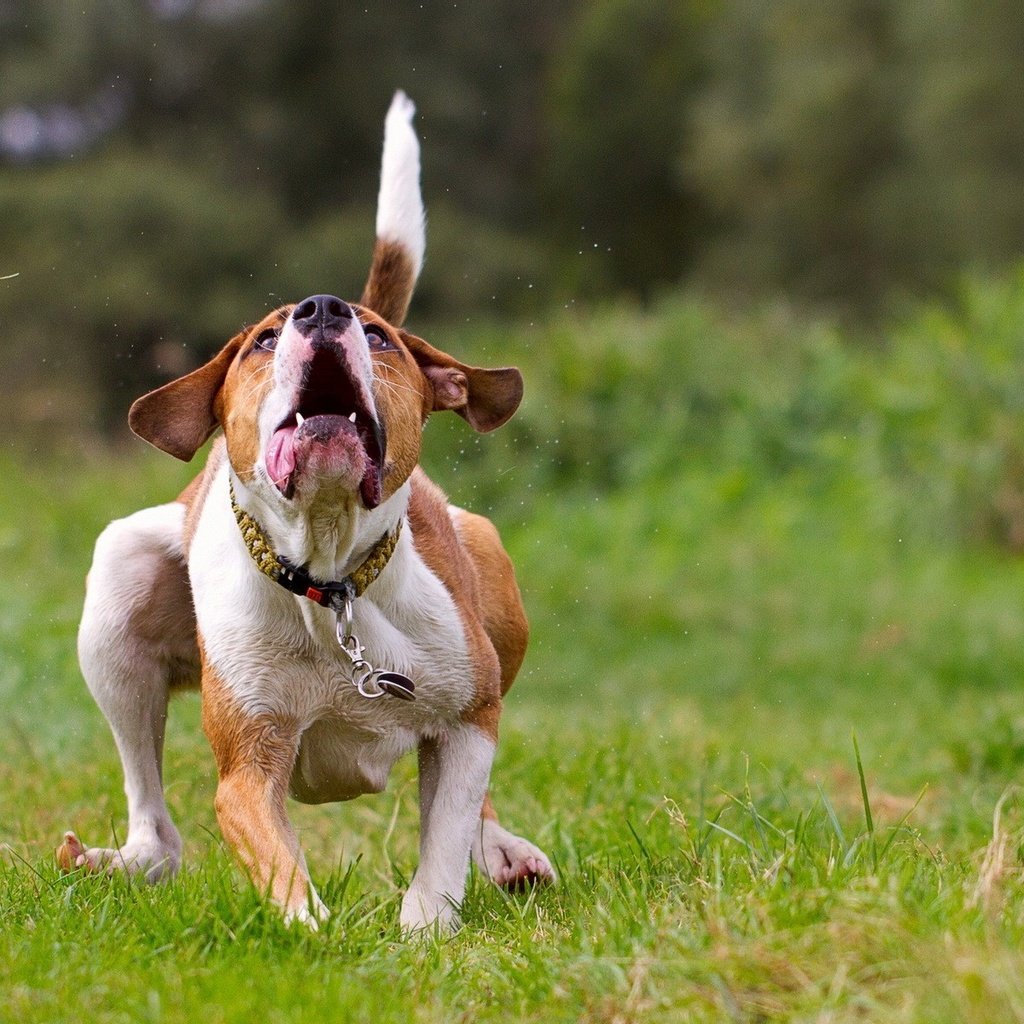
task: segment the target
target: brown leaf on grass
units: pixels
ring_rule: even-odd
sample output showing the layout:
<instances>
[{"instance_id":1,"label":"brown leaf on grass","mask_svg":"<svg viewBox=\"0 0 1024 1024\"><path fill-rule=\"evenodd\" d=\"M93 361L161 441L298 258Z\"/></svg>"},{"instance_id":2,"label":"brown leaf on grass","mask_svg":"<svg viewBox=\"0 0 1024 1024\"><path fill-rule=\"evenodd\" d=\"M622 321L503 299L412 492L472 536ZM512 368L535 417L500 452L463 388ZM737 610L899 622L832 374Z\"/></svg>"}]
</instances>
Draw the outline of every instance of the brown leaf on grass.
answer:
<instances>
[{"instance_id":1,"label":"brown leaf on grass","mask_svg":"<svg viewBox=\"0 0 1024 1024\"><path fill-rule=\"evenodd\" d=\"M930 790L922 796L894 794L868 784L868 799L876 825L894 825L900 822L919 804L924 804L934 797ZM821 783L827 795L837 809L852 815L863 814L863 798L858 774L844 765L836 765L828 773L827 782Z\"/></svg>"}]
</instances>

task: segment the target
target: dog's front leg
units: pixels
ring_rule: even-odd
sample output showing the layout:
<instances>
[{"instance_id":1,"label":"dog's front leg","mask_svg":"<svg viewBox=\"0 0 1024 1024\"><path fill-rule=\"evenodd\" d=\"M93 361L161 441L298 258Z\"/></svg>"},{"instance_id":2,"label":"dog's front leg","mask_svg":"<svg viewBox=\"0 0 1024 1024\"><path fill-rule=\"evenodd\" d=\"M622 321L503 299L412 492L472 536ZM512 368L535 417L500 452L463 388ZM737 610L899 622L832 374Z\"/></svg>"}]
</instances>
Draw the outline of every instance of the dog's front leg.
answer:
<instances>
[{"instance_id":1,"label":"dog's front leg","mask_svg":"<svg viewBox=\"0 0 1024 1024\"><path fill-rule=\"evenodd\" d=\"M204 695L204 726L217 759L219 779L215 800L216 813L223 836L257 888L283 909L286 921L300 920L314 928L329 915L312 886L297 838L286 811L288 783L298 750L299 728L293 723L265 715L246 717L236 712L227 714L221 701L207 702Z\"/></svg>"},{"instance_id":2,"label":"dog's front leg","mask_svg":"<svg viewBox=\"0 0 1024 1024\"><path fill-rule=\"evenodd\" d=\"M427 741L421 748L420 760L421 782L421 820L420 863L403 901L401 913L401 926L409 931L437 927L451 930L457 923L457 912L464 895L471 845L479 822L480 808L487 789L495 748L494 739L488 732L473 724L462 723L435 740Z\"/></svg>"},{"instance_id":3,"label":"dog's front leg","mask_svg":"<svg viewBox=\"0 0 1024 1024\"><path fill-rule=\"evenodd\" d=\"M286 782L269 777L257 766L251 765L231 772L219 780L215 803L219 825L225 838L259 890L265 893L283 909L286 921L300 920L316 929L317 922L326 919L328 912L311 885L296 836L285 811Z\"/></svg>"}]
</instances>

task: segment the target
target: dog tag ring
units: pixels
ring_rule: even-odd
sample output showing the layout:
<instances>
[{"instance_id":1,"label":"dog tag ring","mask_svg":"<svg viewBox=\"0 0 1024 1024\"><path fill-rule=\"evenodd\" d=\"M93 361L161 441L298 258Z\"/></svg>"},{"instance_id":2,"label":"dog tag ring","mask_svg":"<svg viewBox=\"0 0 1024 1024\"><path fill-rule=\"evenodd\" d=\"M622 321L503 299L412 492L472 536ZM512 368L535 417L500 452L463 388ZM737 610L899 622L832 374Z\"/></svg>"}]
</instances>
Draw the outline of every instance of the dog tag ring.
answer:
<instances>
[{"instance_id":1,"label":"dog tag ring","mask_svg":"<svg viewBox=\"0 0 1024 1024\"><path fill-rule=\"evenodd\" d=\"M385 695L386 691L382 688L376 686L376 678L377 673L371 666L364 662L359 662L354 669L352 681L360 695L367 699L375 699ZM372 689L368 688L370 686L376 687Z\"/></svg>"},{"instance_id":2,"label":"dog tag ring","mask_svg":"<svg viewBox=\"0 0 1024 1024\"><path fill-rule=\"evenodd\" d=\"M350 599L346 599L341 614L336 617L336 637L342 651L352 663L351 681L361 696L368 699L376 699L386 694L407 701L415 701L415 683L402 673L375 669L362 656L365 648L352 631L353 621L352 604Z\"/></svg>"}]
</instances>

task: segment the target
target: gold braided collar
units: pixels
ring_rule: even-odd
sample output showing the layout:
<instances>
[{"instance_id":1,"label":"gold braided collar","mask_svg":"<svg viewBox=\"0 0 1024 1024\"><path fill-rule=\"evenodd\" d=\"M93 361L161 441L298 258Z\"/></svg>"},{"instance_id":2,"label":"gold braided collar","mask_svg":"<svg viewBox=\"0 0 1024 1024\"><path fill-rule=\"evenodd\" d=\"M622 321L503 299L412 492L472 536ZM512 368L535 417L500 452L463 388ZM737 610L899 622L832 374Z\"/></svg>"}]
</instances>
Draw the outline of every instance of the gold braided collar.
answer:
<instances>
[{"instance_id":1,"label":"gold braided collar","mask_svg":"<svg viewBox=\"0 0 1024 1024\"><path fill-rule=\"evenodd\" d=\"M339 609L345 600L360 596L381 574L395 551L402 528L402 519L398 522L393 532L386 534L380 539L360 566L342 580L322 582L316 581L305 569L293 566L274 552L264 532L256 520L238 505L232 484L229 480L229 491L231 507L245 544L257 567L261 572L290 591L324 606Z\"/></svg>"}]
</instances>

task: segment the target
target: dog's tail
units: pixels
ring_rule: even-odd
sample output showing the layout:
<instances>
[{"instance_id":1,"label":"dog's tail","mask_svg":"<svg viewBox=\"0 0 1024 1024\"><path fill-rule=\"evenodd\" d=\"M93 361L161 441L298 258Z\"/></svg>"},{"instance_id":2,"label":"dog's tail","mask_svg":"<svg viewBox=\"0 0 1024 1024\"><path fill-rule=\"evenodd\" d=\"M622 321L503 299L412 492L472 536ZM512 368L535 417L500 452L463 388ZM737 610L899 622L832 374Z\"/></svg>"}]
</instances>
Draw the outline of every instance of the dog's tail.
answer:
<instances>
[{"instance_id":1,"label":"dog's tail","mask_svg":"<svg viewBox=\"0 0 1024 1024\"><path fill-rule=\"evenodd\" d=\"M376 240L370 272L360 303L371 309L395 326L403 324L422 264L425 248L425 215L420 189L420 155L419 144L412 126L415 106L403 91L397 91L385 119L385 132L376 224Z\"/></svg>"}]
</instances>

